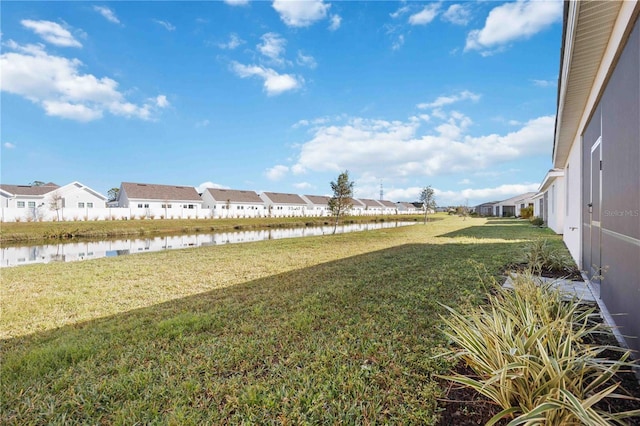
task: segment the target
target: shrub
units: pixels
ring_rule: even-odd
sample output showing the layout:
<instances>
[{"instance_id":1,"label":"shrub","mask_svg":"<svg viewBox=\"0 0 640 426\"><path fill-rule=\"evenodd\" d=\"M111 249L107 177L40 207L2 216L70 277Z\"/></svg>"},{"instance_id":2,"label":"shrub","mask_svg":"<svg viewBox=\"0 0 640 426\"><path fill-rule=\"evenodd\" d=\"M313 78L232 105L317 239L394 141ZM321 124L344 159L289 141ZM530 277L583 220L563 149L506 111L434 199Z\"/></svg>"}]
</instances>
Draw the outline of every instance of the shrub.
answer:
<instances>
[{"instance_id":1,"label":"shrub","mask_svg":"<svg viewBox=\"0 0 640 426\"><path fill-rule=\"evenodd\" d=\"M550 244L548 240L540 238L525 246L524 253L524 260L527 264L530 270L538 274L544 271L562 273L567 275L579 272L572 259L559 247L555 247Z\"/></svg>"},{"instance_id":2,"label":"shrub","mask_svg":"<svg viewBox=\"0 0 640 426\"><path fill-rule=\"evenodd\" d=\"M584 344L589 337L597 333L611 333L596 321L597 315L594 308L563 300L563 295L549 285L544 285L534 276L530 274L515 278L513 291L496 286L496 294L490 297L488 307L479 307L467 315L445 306L451 316L442 318L449 330L444 333L460 348L453 351L454 356L464 361L479 377L473 378L457 374L442 377L469 387L496 402L503 409L486 424L491 425L504 418L517 416L510 424L607 424L640 414L640 410L612 413L593 407L596 403L606 398L624 397L613 393L620 383L609 384L609 379L624 368L631 367L633 363L627 362L631 352L609 346ZM605 350L614 350L621 353L619 360L608 360L601 357Z\"/></svg>"},{"instance_id":3,"label":"shrub","mask_svg":"<svg viewBox=\"0 0 640 426\"><path fill-rule=\"evenodd\" d=\"M528 219L533 217L533 207L525 207L527 208L523 208L520 210L520 214L521 218Z\"/></svg>"},{"instance_id":4,"label":"shrub","mask_svg":"<svg viewBox=\"0 0 640 426\"><path fill-rule=\"evenodd\" d=\"M531 221L532 225L537 226L539 227L544 225L544 221L542 218L538 217L531 219Z\"/></svg>"}]
</instances>

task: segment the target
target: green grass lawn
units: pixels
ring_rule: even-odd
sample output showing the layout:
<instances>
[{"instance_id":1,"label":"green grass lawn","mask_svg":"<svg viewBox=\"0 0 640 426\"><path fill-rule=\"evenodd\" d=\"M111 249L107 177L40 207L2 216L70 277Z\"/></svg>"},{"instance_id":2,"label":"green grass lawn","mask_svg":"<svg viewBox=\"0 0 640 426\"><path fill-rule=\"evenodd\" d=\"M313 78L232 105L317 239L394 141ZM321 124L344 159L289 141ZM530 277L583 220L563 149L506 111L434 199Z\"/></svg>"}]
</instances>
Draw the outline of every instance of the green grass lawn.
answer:
<instances>
[{"instance_id":1,"label":"green grass lawn","mask_svg":"<svg viewBox=\"0 0 640 426\"><path fill-rule=\"evenodd\" d=\"M1 424L133 423L192 424L432 424L437 420L440 386L433 375L449 370L446 359L433 359L448 344L441 331L441 302L458 309L481 302L486 292L481 277L498 275L505 264L518 260L525 242L544 235L561 245L560 237L521 221L493 221L448 217L430 224L357 233L152 253L72 263L27 266L2 270L1 364L0 420Z\"/></svg>"}]
</instances>

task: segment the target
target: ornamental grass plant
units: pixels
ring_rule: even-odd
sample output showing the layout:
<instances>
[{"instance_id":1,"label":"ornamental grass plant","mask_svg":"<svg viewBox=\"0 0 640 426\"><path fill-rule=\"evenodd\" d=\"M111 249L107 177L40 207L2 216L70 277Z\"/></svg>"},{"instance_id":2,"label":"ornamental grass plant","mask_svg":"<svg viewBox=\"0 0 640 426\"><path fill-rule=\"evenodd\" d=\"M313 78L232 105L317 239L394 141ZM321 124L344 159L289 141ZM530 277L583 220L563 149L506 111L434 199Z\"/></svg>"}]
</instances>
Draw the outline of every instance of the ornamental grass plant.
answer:
<instances>
[{"instance_id":1,"label":"ornamental grass plant","mask_svg":"<svg viewBox=\"0 0 640 426\"><path fill-rule=\"evenodd\" d=\"M475 308L469 313L462 313L445 305L450 315L442 317L447 329L446 334L459 348L449 353L464 362L475 372L476 378L455 374L441 377L471 388L492 400L503 409L486 424L492 425L505 418L511 419L509 425L532 424L560 425L583 424L597 425L624 424L624 419L640 415L640 410L612 413L597 408L595 404L606 398L630 398L617 392L619 384L610 381L615 374L633 366L629 361L630 351L607 345L590 344L594 335L612 333L599 321L595 306L582 305L576 300L567 301L566 296L549 284L544 284L533 272L514 278L514 289L509 289L496 285L487 305ZM612 351L618 354L617 359L606 359L603 353Z\"/></svg>"}]
</instances>

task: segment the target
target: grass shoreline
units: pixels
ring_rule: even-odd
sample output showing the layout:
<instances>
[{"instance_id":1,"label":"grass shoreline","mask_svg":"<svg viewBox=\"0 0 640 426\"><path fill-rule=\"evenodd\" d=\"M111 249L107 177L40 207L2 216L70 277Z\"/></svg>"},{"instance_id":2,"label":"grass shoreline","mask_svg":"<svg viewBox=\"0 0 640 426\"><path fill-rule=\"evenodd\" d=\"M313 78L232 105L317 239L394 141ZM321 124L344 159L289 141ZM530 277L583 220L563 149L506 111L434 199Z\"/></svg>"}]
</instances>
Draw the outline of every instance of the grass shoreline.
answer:
<instances>
[{"instance_id":1,"label":"grass shoreline","mask_svg":"<svg viewBox=\"0 0 640 426\"><path fill-rule=\"evenodd\" d=\"M543 235L561 246L561 238L522 221L447 218L429 224L356 233L190 249L62 264L33 265L3 270L0 327L3 333L1 347L0 424L66 424L70 423L143 424L371 424L375 423L436 424L438 417L438 398L443 392L435 375L447 372L451 366L446 360L432 358L447 345L439 316L443 302L461 309L482 303L487 292L480 277L500 275L503 266L516 260L525 242Z\"/></svg>"},{"instance_id":2,"label":"grass shoreline","mask_svg":"<svg viewBox=\"0 0 640 426\"><path fill-rule=\"evenodd\" d=\"M5 222L0 225L0 247L23 242L37 242L41 241L110 238L125 236L151 236L221 232L275 228L331 225L335 222L333 217L292 217L290 218L242 218L220 219L144 219L109 221L28 222L10 223ZM352 216L341 218L340 224L364 223L392 221L419 221L422 217L418 215L381 215L379 216Z\"/></svg>"}]
</instances>

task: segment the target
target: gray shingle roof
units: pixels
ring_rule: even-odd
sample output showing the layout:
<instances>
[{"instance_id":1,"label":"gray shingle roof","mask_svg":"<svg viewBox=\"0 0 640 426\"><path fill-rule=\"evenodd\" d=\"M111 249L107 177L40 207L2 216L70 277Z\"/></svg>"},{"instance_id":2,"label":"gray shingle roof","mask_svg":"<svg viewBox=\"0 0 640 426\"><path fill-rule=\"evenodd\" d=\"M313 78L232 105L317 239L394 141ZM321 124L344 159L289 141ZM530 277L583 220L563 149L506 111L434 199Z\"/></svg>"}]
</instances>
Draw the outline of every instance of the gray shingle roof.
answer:
<instances>
[{"instance_id":1,"label":"gray shingle roof","mask_svg":"<svg viewBox=\"0 0 640 426\"><path fill-rule=\"evenodd\" d=\"M370 207L372 207L379 208L383 206L376 200L372 199L360 199L360 200L365 206Z\"/></svg>"},{"instance_id":2,"label":"gray shingle roof","mask_svg":"<svg viewBox=\"0 0 640 426\"><path fill-rule=\"evenodd\" d=\"M258 195L256 192L252 191L239 190L225 189L211 188L207 188L206 192L207 192L215 199L213 200L224 202L228 201L234 203L258 203L263 204L264 202Z\"/></svg>"},{"instance_id":3,"label":"gray shingle roof","mask_svg":"<svg viewBox=\"0 0 640 426\"><path fill-rule=\"evenodd\" d=\"M308 204L299 196L300 195L283 193L267 192L262 193L269 198L273 203L282 204L297 204L304 205Z\"/></svg>"},{"instance_id":4,"label":"gray shingle roof","mask_svg":"<svg viewBox=\"0 0 640 426\"><path fill-rule=\"evenodd\" d=\"M317 205L323 205L323 206L328 204L330 197L326 196L306 195L304 195L312 204Z\"/></svg>"},{"instance_id":5,"label":"gray shingle roof","mask_svg":"<svg viewBox=\"0 0 640 426\"><path fill-rule=\"evenodd\" d=\"M125 192L129 199L159 200L194 201L203 201L194 187L171 185L146 184L140 183L122 182L121 187Z\"/></svg>"},{"instance_id":6,"label":"gray shingle roof","mask_svg":"<svg viewBox=\"0 0 640 426\"><path fill-rule=\"evenodd\" d=\"M377 201L383 205L383 206L392 208L396 208L396 204L390 201L386 200L379 200Z\"/></svg>"},{"instance_id":7,"label":"gray shingle roof","mask_svg":"<svg viewBox=\"0 0 640 426\"><path fill-rule=\"evenodd\" d=\"M40 186L18 185L0 184L0 188L5 191L14 195L31 196L41 196L60 188L60 186L54 183L50 182Z\"/></svg>"}]
</instances>

